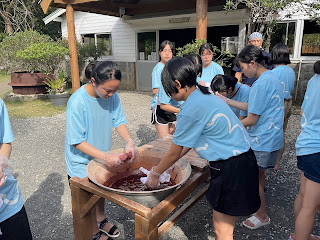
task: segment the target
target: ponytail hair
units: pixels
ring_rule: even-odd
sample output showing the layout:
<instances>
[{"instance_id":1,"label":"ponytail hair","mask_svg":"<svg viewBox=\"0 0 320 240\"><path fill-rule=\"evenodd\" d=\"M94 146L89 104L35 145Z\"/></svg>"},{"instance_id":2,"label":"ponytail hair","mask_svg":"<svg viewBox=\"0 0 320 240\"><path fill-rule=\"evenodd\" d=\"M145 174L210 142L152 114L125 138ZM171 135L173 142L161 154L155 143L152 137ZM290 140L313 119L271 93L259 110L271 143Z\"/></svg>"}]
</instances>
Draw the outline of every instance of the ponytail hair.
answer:
<instances>
[{"instance_id":1,"label":"ponytail hair","mask_svg":"<svg viewBox=\"0 0 320 240\"><path fill-rule=\"evenodd\" d=\"M109 80L115 79L121 81L121 72L117 64L111 61L105 61L101 62L93 69L92 76L94 78L96 85L98 85L105 82Z\"/></svg>"},{"instance_id":2,"label":"ponytail hair","mask_svg":"<svg viewBox=\"0 0 320 240\"><path fill-rule=\"evenodd\" d=\"M314 64L313 69L315 73L316 74L320 74L320 60L318 61Z\"/></svg>"},{"instance_id":3,"label":"ponytail hair","mask_svg":"<svg viewBox=\"0 0 320 240\"><path fill-rule=\"evenodd\" d=\"M90 80L92 78L92 74L93 70L100 62L96 61L92 61L88 63L85 70L85 74L86 78Z\"/></svg>"},{"instance_id":4,"label":"ponytail hair","mask_svg":"<svg viewBox=\"0 0 320 240\"><path fill-rule=\"evenodd\" d=\"M236 84L239 81L234 77L230 77L227 75L217 74L213 79L211 83L211 88L213 92L217 92L215 91L222 92L228 92L228 91L231 86L232 91L234 91Z\"/></svg>"},{"instance_id":5,"label":"ponytail hair","mask_svg":"<svg viewBox=\"0 0 320 240\"><path fill-rule=\"evenodd\" d=\"M184 88L186 86L190 87L194 86L198 86L201 92L205 94L210 94L210 93L206 87L199 86L196 80L197 78L193 63L189 60L185 58L181 57L175 57L175 58L168 61L163 70L161 74L161 78L162 84L167 95L169 96L173 93L178 93L178 89L177 89L175 80L179 81L181 85L181 88Z\"/></svg>"},{"instance_id":6,"label":"ponytail hair","mask_svg":"<svg viewBox=\"0 0 320 240\"><path fill-rule=\"evenodd\" d=\"M184 56L184 57L190 60L194 65L197 76L201 77L202 73L202 61L201 57L197 54L191 54Z\"/></svg>"},{"instance_id":7,"label":"ponytail hair","mask_svg":"<svg viewBox=\"0 0 320 240\"><path fill-rule=\"evenodd\" d=\"M266 65L265 64L269 65L271 64L271 60L268 56L264 56L261 50L255 46L253 45L247 45L238 55L235 60L235 63L239 68L240 66L239 62L245 63L249 64L252 60L253 61L262 65Z\"/></svg>"}]
</instances>

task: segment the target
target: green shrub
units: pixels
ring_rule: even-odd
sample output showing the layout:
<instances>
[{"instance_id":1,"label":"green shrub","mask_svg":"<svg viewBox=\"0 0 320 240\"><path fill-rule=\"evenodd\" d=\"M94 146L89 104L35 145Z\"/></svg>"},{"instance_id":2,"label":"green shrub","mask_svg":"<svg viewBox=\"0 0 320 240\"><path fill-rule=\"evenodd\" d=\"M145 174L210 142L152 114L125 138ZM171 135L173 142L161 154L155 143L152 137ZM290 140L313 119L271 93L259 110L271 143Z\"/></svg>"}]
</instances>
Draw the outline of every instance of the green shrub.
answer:
<instances>
[{"instance_id":1,"label":"green shrub","mask_svg":"<svg viewBox=\"0 0 320 240\"><path fill-rule=\"evenodd\" d=\"M68 53L69 51L68 49L60 45L56 42L51 41L47 42L43 42L34 44L23 50L18 51L16 56L19 61L21 61L21 67L29 72L34 72L39 71L45 73L49 73L54 72L57 67L58 67L60 63Z\"/></svg>"},{"instance_id":2,"label":"green shrub","mask_svg":"<svg viewBox=\"0 0 320 240\"><path fill-rule=\"evenodd\" d=\"M218 48L215 46L213 46L213 57L214 57L213 61L219 64L220 66L230 68L231 66L230 60L235 56L230 53L231 52L226 51L222 51ZM177 48L177 56L182 56L192 54L199 54L199 50L202 44L206 43L207 41L203 39L197 39L194 41L191 42L193 43L189 43L180 48Z\"/></svg>"},{"instance_id":3,"label":"green shrub","mask_svg":"<svg viewBox=\"0 0 320 240\"><path fill-rule=\"evenodd\" d=\"M78 58L79 62L82 62L88 59L88 58L92 58L95 60L99 57L105 54L107 48L104 43L98 42L97 47L94 42L87 44L80 43L78 42L77 46Z\"/></svg>"},{"instance_id":4,"label":"green shrub","mask_svg":"<svg viewBox=\"0 0 320 240\"><path fill-rule=\"evenodd\" d=\"M17 59L17 52L21 51L26 49L33 44L43 42L48 42L52 41L50 37L46 35L42 35L35 31L23 31L25 32L20 32L14 35L6 36L3 40L0 45L0 65L6 69L9 72L27 71L23 66L23 59Z\"/></svg>"}]
</instances>

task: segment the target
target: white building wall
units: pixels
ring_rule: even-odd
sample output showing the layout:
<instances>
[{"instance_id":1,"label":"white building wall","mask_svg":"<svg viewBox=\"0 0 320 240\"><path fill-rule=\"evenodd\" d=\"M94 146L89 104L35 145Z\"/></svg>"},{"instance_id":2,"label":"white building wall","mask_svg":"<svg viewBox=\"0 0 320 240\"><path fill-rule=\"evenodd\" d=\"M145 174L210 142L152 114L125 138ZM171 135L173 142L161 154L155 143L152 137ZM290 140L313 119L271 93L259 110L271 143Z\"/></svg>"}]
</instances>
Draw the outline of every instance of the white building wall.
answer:
<instances>
[{"instance_id":1,"label":"white building wall","mask_svg":"<svg viewBox=\"0 0 320 240\"><path fill-rule=\"evenodd\" d=\"M103 15L77 11L74 13L75 25L75 31L76 37L80 42L82 34L105 33L111 33L112 41L112 56L108 56L101 58L104 60L111 60L119 62L136 62L136 57L135 46L136 48L135 32L132 27L130 23L125 23L121 18ZM67 38L68 34L67 27L67 21L64 15L64 21L61 22L62 36Z\"/></svg>"}]
</instances>

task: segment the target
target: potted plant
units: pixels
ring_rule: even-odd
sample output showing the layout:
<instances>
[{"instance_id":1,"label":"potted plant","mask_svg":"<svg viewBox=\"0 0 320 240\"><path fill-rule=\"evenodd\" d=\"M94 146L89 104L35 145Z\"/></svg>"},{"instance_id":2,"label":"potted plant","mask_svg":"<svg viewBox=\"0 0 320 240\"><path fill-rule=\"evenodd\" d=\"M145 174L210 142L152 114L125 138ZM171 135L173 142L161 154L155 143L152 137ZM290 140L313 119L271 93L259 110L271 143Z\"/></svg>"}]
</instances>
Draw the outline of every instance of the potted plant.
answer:
<instances>
[{"instance_id":1,"label":"potted plant","mask_svg":"<svg viewBox=\"0 0 320 240\"><path fill-rule=\"evenodd\" d=\"M49 99L50 97L51 103L55 106L59 106L66 105L68 100L69 95L67 91L66 93L65 90L67 80L67 76L66 71L60 68L54 75L53 78L48 78L44 80L45 85L46 83L46 88L49 94Z\"/></svg>"}]
</instances>

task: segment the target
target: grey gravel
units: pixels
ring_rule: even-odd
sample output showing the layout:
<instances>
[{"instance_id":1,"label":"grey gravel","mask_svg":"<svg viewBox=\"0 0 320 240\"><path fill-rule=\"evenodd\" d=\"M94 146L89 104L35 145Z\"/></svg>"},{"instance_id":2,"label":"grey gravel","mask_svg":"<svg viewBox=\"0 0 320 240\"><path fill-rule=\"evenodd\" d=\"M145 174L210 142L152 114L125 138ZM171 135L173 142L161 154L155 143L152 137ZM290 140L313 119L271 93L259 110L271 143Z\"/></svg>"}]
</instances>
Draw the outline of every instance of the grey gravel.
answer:
<instances>
[{"instance_id":1,"label":"grey gravel","mask_svg":"<svg viewBox=\"0 0 320 240\"><path fill-rule=\"evenodd\" d=\"M51 117L19 119L11 117L11 122L15 137L11 159L14 167L14 174L18 179L25 203L34 239L73 239L73 232L70 190L68 184L64 159L64 145L65 113ZM269 216L272 221L271 225L252 231L240 225L244 218L240 218L235 229L235 240L250 239L254 240L287 239L294 228L293 203L298 190L299 182L299 173L296 167L296 161L294 145L300 130L300 116L292 115L289 121L286 137L286 149L280 171L268 171L266 191L266 198ZM128 128L136 144L140 146L155 139L156 135L154 127L150 123L150 104L152 97L149 93L120 91L120 95L128 123ZM161 239L175 239L179 240L190 239L206 239L211 240L215 239L211 220L212 210L205 197L199 200ZM117 225L121 232L119 239L134 239L134 214L118 205L108 202L106 206L106 216ZM115 132L113 138L112 149L124 147L124 143ZM320 223L318 214L315 225L314 233L320 234Z\"/></svg>"}]
</instances>

